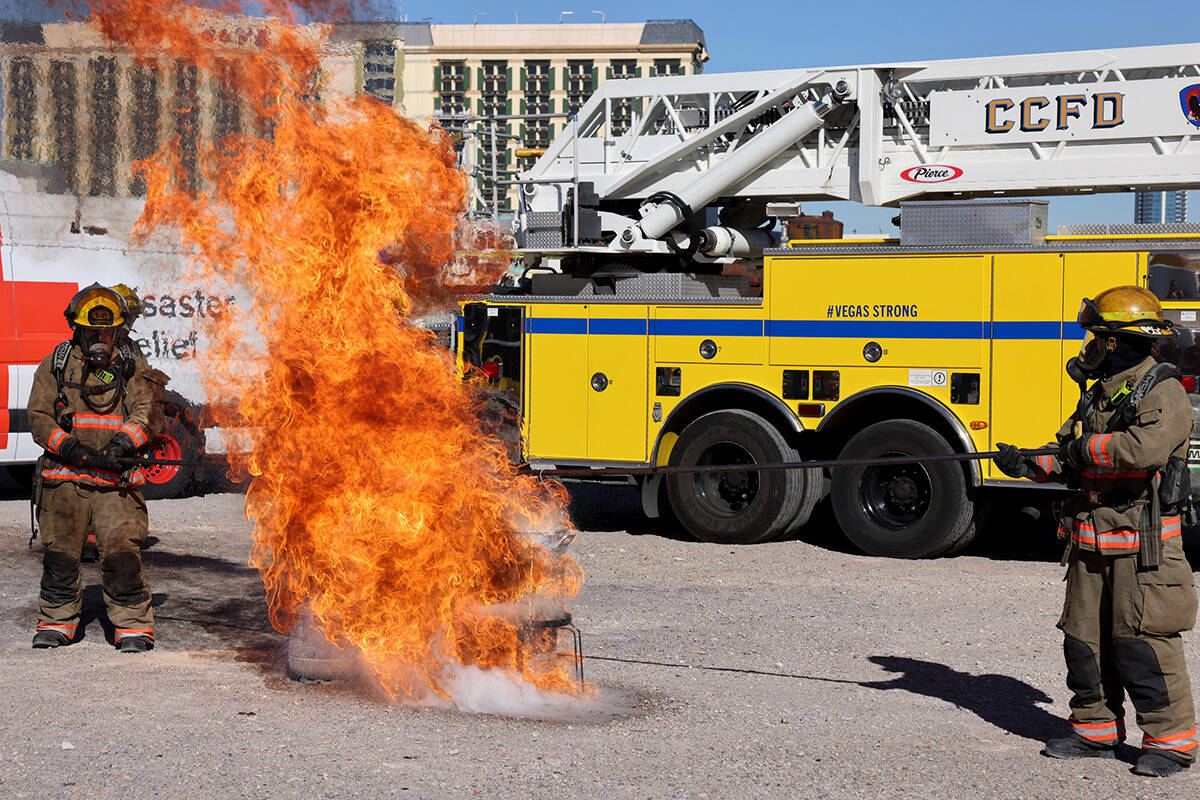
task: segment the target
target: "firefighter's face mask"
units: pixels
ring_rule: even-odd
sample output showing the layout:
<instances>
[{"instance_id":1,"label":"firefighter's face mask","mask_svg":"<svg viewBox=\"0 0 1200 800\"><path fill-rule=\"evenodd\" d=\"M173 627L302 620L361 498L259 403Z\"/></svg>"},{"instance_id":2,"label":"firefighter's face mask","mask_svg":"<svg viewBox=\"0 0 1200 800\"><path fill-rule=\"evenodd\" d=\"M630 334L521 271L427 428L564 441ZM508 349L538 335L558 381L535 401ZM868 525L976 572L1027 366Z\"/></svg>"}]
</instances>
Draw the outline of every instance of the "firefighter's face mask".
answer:
<instances>
[{"instance_id":1,"label":"firefighter's face mask","mask_svg":"<svg viewBox=\"0 0 1200 800\"><path fill-rule=\"evenodd\" d=\"M115 328L94 328L81 326L78 330L79 343L85 360L94 370L111 365L115 354L117 338L119 331Z\"/></svg>"},{"instance_id":2,"label":"firefighter's face mask","mask_svg":"<svg viewBox=\"0 0 1200 800\"><path fill-rule=\"evenodd\" d=\"M1088 377L1096 377L1102 374L1105 366L1117 346L1117 340L1115 336L1097 335L1091 331L1087 331L1078 356L1075 360L1081 372Z\"/></svg>"}]
</instances>

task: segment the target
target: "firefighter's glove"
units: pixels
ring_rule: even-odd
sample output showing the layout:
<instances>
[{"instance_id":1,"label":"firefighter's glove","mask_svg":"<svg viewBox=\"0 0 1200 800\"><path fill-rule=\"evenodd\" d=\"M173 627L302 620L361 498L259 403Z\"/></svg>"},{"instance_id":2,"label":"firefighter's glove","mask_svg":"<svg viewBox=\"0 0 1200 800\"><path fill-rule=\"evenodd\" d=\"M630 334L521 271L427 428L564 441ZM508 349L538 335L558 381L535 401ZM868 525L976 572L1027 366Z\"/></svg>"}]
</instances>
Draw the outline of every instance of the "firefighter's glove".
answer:
<instances>
[{"instance_id":1,"label":"firefighter's glove","mask_svg":"<svg viewBox=\"0 0 1200 800\"><path fill-rule=\"evenodd\" d=\"M1016 478L1031 478L1035 475L1034 464L1031 457L1023 455L1017 447L1009 444L997 443L1000 455L992 457L994 462L999 470L1009 477Z\"/></svg>"},{"instance_id":2,"label":"firefighter's glove","mask_svg":"<svg viewBox=\"0 0 1200 800\"><path fill-rule=\"evenodd\" d=\"M1081 469L1093 466L1094 462L1090 450L1090 444L1095 434L1085 434L1077 438L1074 438L1062 444L1058 454L1059 460L1063 463L1077 469Z\"/></svg>"},{"instance_id":3,"label":"firefighter's glove","mask_svg":"<svg viewBox=\"0 0 1200 800\"><path fill-rule=\"evenodd\" d=\"M120 459L127 459L133 456L137 448L128 435L123 432L118 432L112 438L102 451L107 456L111 458L116 463L120 463Z\"/></svg>"},{"instance_id":4,"label":"firefighter's glove","mask_svg":"<svg viewBox=\"0 0 1200 800\"><path fill-rule=\"evenodd\" d=\"M121 468L113 458L91 447L72 439L65 443L58 456L64 464L87 469L98 469L119 472Z\"/></svg>"}]
</instances>

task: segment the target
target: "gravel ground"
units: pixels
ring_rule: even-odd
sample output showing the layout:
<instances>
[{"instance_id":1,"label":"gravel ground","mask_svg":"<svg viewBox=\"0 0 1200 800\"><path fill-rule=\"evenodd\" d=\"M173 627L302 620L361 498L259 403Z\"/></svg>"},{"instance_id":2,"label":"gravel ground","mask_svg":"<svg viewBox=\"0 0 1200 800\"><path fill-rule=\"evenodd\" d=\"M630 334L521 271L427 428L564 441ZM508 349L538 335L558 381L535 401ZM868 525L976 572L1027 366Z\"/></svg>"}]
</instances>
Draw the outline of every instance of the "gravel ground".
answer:
<instances>
[{"instance_id":1,"label":"gravel ground","mask_svg":"<svg viewBox=\"0 0 1200 800\"><path fill-rule=\"evenodd\" d=\"M696 543L642 518L630 489L577 488L573 513L582 531L571 548L588 575L574 609L583 634L588 679L628 696L632 711L564 722L487 716L391 704L350 685L297 683L285 676L284 638L268 627L260 579L246 564L250 534L237 493L151 503L151 543L144 553L158 618L159 648L144 656L119 655L106 641L98 569L85 564L85 639L66 649L30 650L41 551L27 549L28 504L16 498L0 502L0 651L5 719L0 729L0 797L188 798L447 797L757 798L1194 798L1200 795L1200 769L1161 781L1131 776L1132 747L1117 761L1058 762L1037 755L1041 739L1062 733L1067 710L1058 631L1062 571L1046 527L1010 510L964 556L915 563L851 554L833 533L827 509L798 540L738 548ZM1187 641L1193 676L1200 677L1200 634ZM1188 540L1193 565L1200 565L1200 536Z\"/></svg>"}]
</instances>

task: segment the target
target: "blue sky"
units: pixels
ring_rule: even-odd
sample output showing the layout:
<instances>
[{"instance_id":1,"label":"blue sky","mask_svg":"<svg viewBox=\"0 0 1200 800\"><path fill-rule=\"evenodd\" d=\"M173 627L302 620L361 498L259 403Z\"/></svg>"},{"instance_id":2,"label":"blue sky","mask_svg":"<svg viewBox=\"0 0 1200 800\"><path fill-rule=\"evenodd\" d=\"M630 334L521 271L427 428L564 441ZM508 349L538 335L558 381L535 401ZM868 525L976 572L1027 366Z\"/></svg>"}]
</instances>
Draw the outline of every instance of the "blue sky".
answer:
<instances>
[{"instance_id":1,"label":"blue sky","mask_svg":"<svg viewBox=\"0 0 1200 800\"><path fill-rule=\"evenodd\" d=\"M471 23L479 11L482 23L512 22L516 13L522 22L557 22L561 10L573 11L564 22L599 22L601 10L609 23L690 17L704 30L710 56L705 72L862 64L1192 42L1200 42L1200 3L1195 0L1162 0L1144 5L1136 1L1010 0L983 3L967 0L823 2L819 3L709 0L634 2L630 0L589 0L583 5L567 0L523 0L519 2L404 0L401 11L411 22L427 18L442 23ZM1132 222L1133 195L1116 194L1083 198L1052 198L1050 225ZM865 209L848 204L806 204L806 212L832 207L841 219L861 231L894 230L888 220L897 213L891 209ZM1200 192L1189 193L1190 220L1200 222ZM377 13L397 18L387 0L376 0Z\"/></svg>"}]
</instances>

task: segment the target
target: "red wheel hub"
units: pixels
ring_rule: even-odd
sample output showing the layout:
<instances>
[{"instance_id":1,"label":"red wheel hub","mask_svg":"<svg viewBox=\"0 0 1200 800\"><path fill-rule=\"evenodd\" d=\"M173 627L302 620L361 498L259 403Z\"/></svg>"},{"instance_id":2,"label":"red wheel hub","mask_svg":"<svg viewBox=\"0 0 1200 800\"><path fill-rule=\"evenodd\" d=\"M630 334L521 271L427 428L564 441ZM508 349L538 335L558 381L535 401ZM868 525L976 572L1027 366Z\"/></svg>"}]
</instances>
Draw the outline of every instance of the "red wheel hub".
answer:
<instances>
[{"instance_id":1,"label":"red wheel hub","mask_svg":"<svg viewBox=\"0 0 1200 800\"><path fill-rule=\"evenodd\" d=\"M151 459L178 460L182 458L182 448L178 441L172 436L164 433L157 437L155 449L151 453ZM168 483L179 474L181 467L177 465L152 465L144 467L147 482L159 485Z\"/></svg>"}]
</instances>

